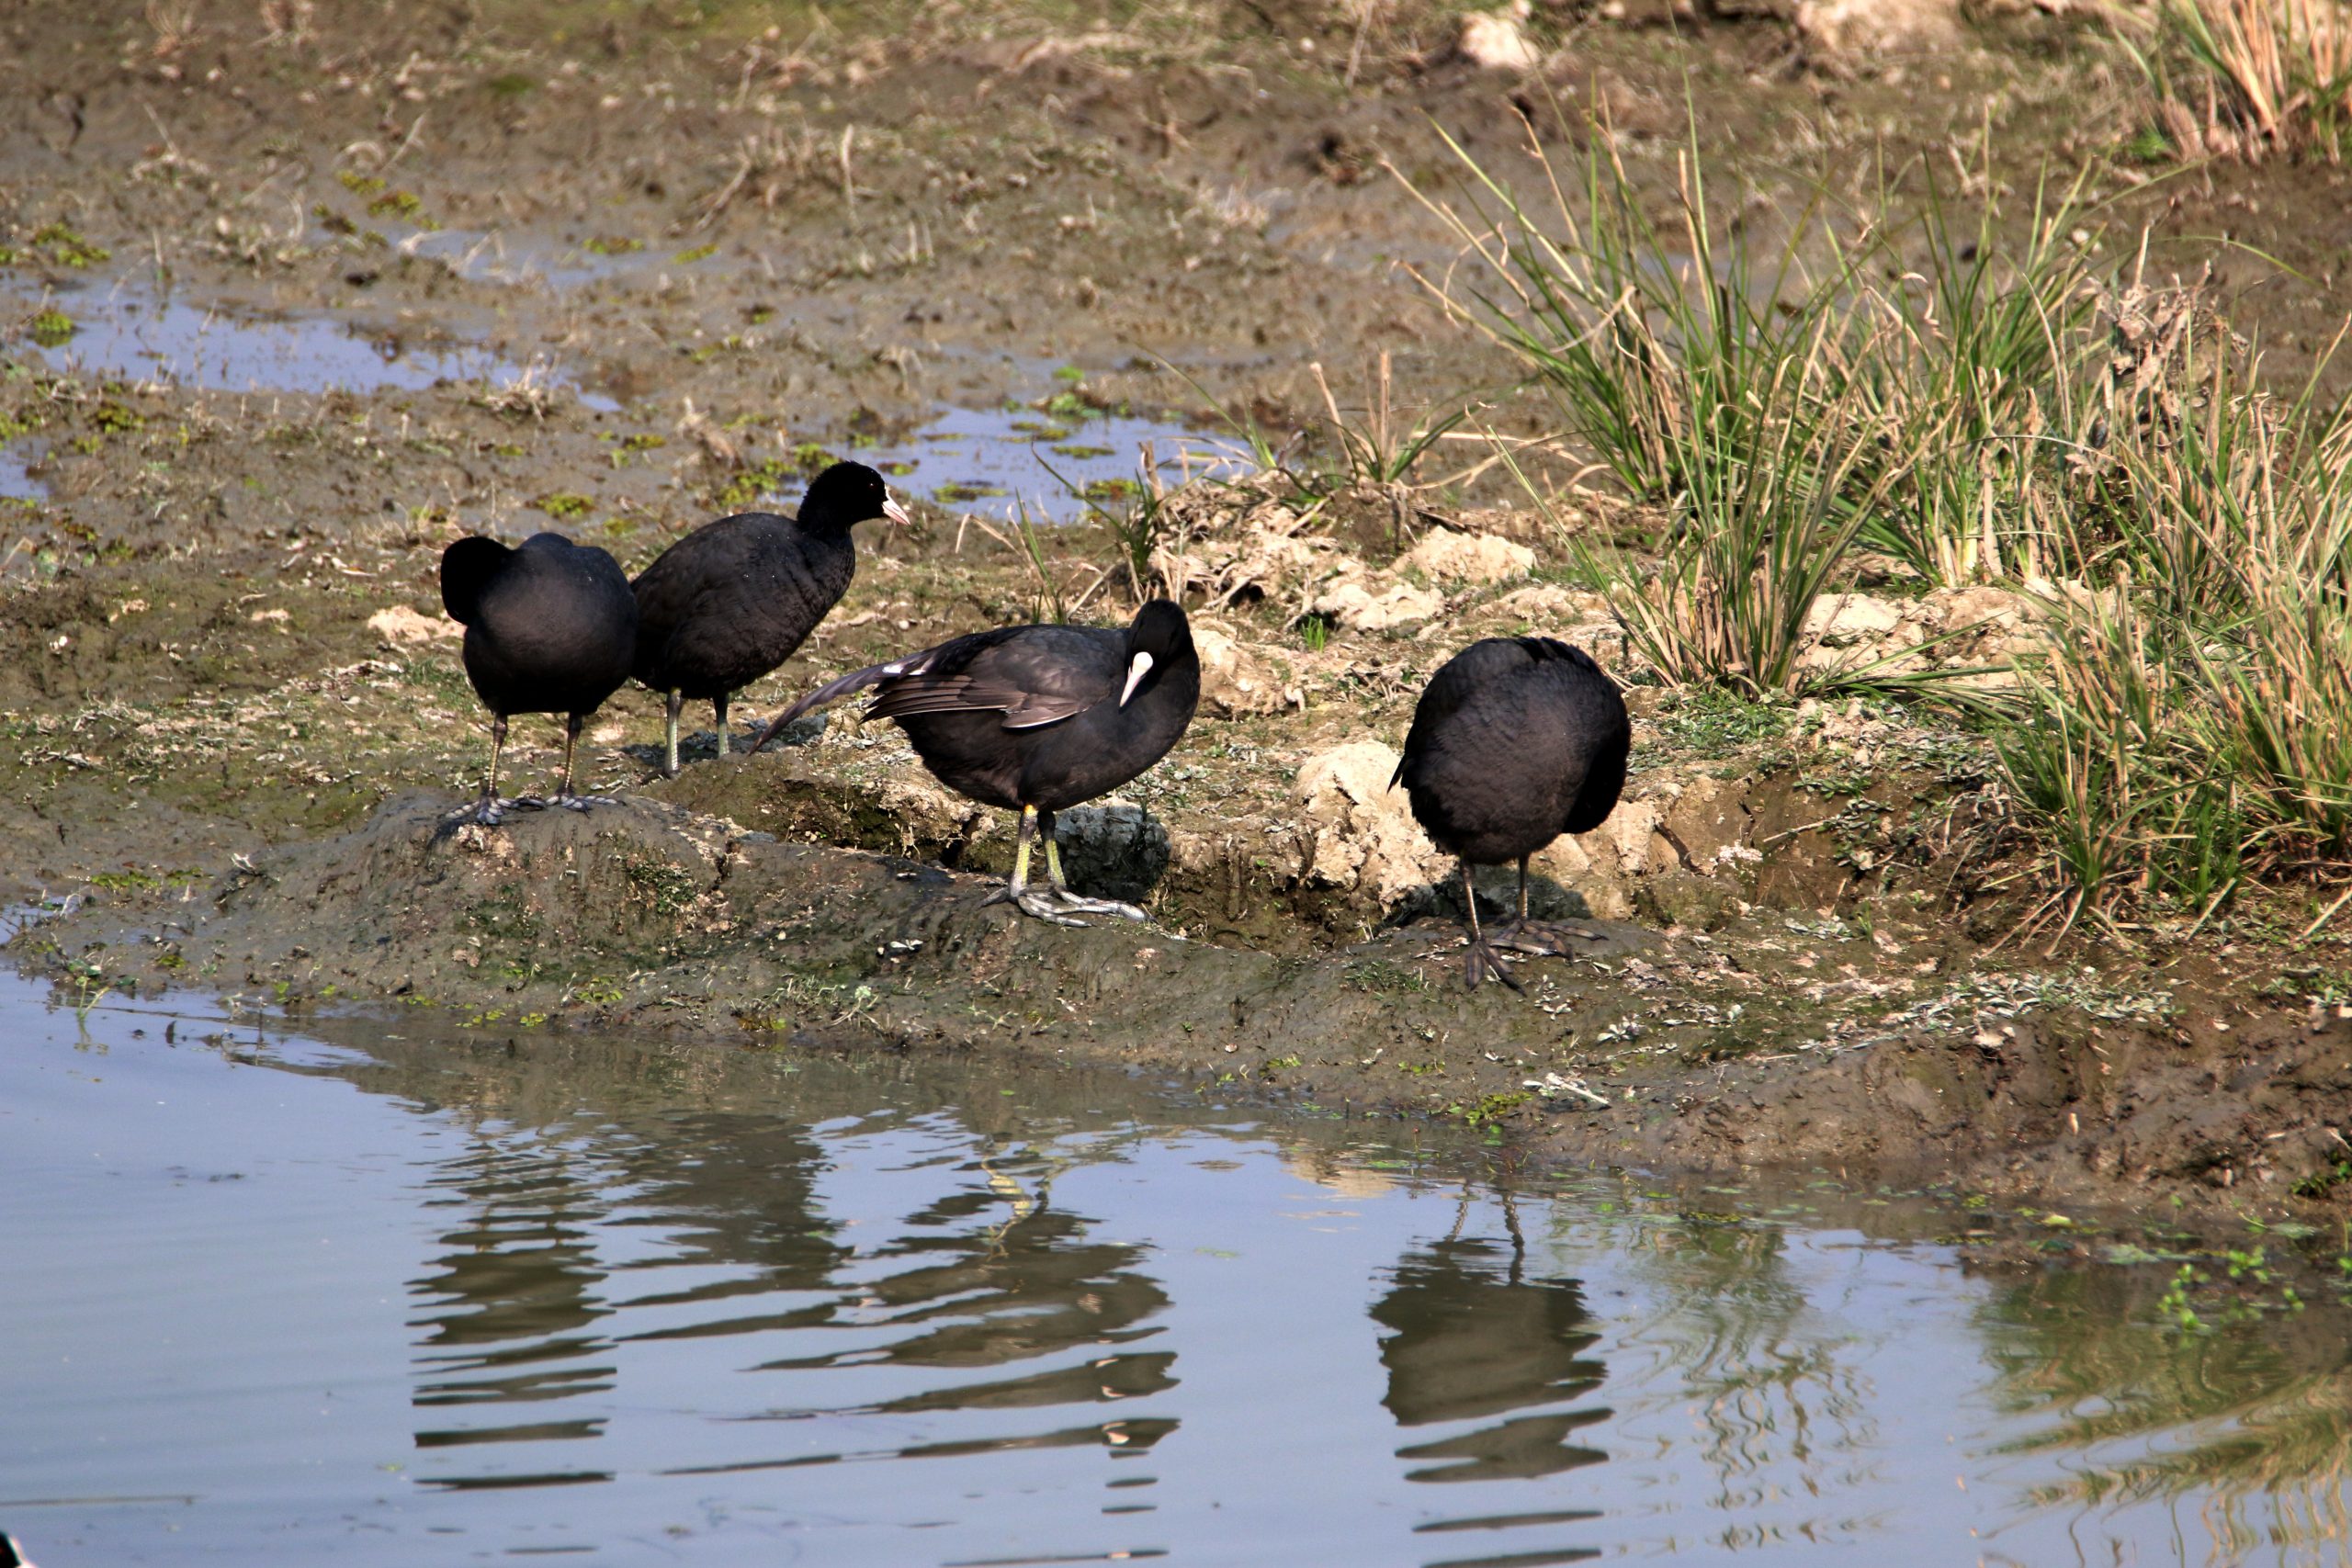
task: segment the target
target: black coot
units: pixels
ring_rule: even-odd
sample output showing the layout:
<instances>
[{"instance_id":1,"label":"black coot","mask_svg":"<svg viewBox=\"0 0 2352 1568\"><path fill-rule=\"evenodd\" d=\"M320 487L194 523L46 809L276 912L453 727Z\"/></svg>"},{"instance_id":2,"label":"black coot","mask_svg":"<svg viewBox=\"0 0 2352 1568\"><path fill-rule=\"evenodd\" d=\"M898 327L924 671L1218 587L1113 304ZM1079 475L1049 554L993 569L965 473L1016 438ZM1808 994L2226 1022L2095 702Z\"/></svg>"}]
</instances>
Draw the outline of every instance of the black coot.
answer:
<instances>
[{"instance_id":1,"label":"black coot","mask_svg":"<svg viewBox=\"0 0 2352 1568\"><path fill-rule=\"evenodd\" d=\"M976 633L833 681L793 704L754 741L755 751L798 716L867 686L879 687L867 716L896 718L929 770L944 783L970 798L1022 813L1015 865L1008 886L989 901L1012 900L1022 911L1056 923L1078 925L1073 911L1145 919L1134 905L1077 897L1064 883L1053 826L1054 813L1112 791L1141 774L1168 752L1189 725L1200 693L1200 664L1183 609L1167 600L1146 604L1126 629L1037 624ZM1050 893L1033 888L1025 881L1033 840L1043 833Z\"/></svg>"},{"instance_id":2,"label":"black coot","mask_svg":"<svg viewBox=\"0 0 2352 1568\"><path fill-rule=\"evenodd\" d=\"M789 658L848 589L856 567L851 530L855 524L883 517L902 525L909 520L878 472L862 464L843 462L823 470L808 487L795 519L758 512L731 515L701 526L665 550L634 581L639 620L635 678L666 696L664 774L677 774L679 713L685 698L712 700L721 755L729 749L728 705L730 694L766 674Z\"/></svg>"},{"instance_id":3,"label":"black coot","mask_svg":"<svg viewBox=\"0 0 2352 1568\"><path fill-rule=\"evenodd\" d=\"M1562 833L1583 833L1599 826L1615 807L1623 786L1631 737L1627 710L1617 684L1584 651L1552 638L1483 639L1462 651L1433 674L1419 698L1395 780L1407 788L1413 815L1440 848L1460 857L1471 932L1466 978L1473 988L1488 973L1519 989L1494 950L1497 945L1532 953L1565 954L1566 938L1597 934L1566 923L1537 923L1527 919L1529 857ZM1471 866L1513 861L1519 862L1519 912L1488 942L1478 927Z\"/></svg>"},{"instance_id":4,"label":"black coot","mask_svg":"<svg viewBox=\"0 0 2352 1568\"><path fill-rule=\"evenodd\" d=\"M499 821L503 802L495 795L498 767L511 714L546 712L566 716L565 757L557 802L585 809L571 789L574 748L585 720L629 677L637 645L638 610L627 578L613 557L600 547L575 545L561 535L543 531L514 548L479 535L459 539L445 549L439 569L443 604L451 617L466 626L462 660L473 688L492 716L493 752L476 817L486 824ZM527 795L519 804L540 804Z\"/></svg>"}]
</instances>

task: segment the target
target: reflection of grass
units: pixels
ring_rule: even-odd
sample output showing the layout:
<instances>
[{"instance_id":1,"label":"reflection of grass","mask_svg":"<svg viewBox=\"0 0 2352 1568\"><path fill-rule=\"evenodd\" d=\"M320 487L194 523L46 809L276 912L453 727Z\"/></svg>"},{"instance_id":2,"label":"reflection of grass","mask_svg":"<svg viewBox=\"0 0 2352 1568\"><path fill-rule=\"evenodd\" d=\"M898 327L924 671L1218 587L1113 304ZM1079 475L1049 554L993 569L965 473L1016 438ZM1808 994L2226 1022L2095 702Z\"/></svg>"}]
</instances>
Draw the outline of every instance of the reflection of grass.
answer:
<instances>
[{"instance_id":1,"label":"reflection of grass","mask_svg":"<svg viewBox=\"0 0 2352 1568\"><path fill-rule=\"evenodd\" d=\"M1825 1485L1874 1439L1869 1393L1845 1358L1860 1356L1849 1337L1818 1317L1789 1264L1784 1234L1778 1226L1724 1224L1712 1215L1692 1215L1671 1226L1645 1227L1630 1260L1677 1304L1643 1332L1643 1348L1654 1360L1648 1382L1692 1409L1702 1427L1697 1438L1703 1461L1715 1475L1723 1502L1744 1491L1769 1458L1785 1454L1798 1468L1800 1483Z\"/></svg>"},{"instance_id":2,"label":"reflection of grass","mask_svg":"<svg viewBox=\"0 0 2352 1568\"><path fill-rule=\"evenodd\" d=\"M2045 1274L1999 1301L1986 1314L1992 1359L2002 1373L1996 1394L2011 1411L2048 1418L2005 1450L2075 1454L2066 1480L2034 1494L2043 1506L2111 1506L2211 1491L2220 1494L2219 1506L2206 1510L2236 1551L2270 1538L2235 1516L2244 1499L2257 1493L2275 1495L2274 1527L2311 1509L2323 1517L2341 1509L2341 1489L2352 1469L2352 1369L2342 1361L2343 1335L2302 1308L2280 1314L2262 1303L2265 1269L2240 1266L2246 1254L2233 1262L2236 1286L2209 1282L2202 1288L2230 1295L2221 1309L2208 1300L2198 1327L2235 1315L2210 1332L2182 1332L2177 1310L2167 1315L2159 1298L2177 1283L2174 1274L2107 1268ZM2085 1465L2081 1454L2129 1441L2146 1445L2140 1453Z\"/></svg>"}]
</instances>

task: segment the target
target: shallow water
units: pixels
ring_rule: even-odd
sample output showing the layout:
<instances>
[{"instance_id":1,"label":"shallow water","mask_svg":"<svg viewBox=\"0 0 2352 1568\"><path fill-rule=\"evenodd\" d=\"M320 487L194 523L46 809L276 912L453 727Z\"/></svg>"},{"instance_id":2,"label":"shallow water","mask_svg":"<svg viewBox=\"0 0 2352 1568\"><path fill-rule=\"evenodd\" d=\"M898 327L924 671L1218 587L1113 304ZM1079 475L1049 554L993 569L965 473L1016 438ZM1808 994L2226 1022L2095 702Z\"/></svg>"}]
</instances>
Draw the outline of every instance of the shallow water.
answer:
<instances>
[{"instance_id":1,"label":"shallow water","mask_svg":"<svg viewBox=\"0 0 2352 1568\"><path fill-rule=\"evenodd\" d=\"M0 501L38 501L47 498L47 487L30 476L28 470L35 457L28 444L0 445Z\"/></svg>"},{"instance_id":2,"label":"shallow water","mask_svg":"<svg viewBox=\"0 0 2352 1568\"><path fill-rule=\"evenodd\" d=\"M1892 1204L1864 1231L1804 1195L1736 1216L1596 1178L1498 1184L1395 1146L1397 1129L1254 1119L1112 1077L1009 1076L981 1062L820 1056L517 1032L435 1035L423 1014L286 1032L105 1005L78 1026L13 979L0 989L0 1522L41 1562L433 1562L556 1553L593 1562L995 1564L1125 1561L1531 1566L1608 1556L1808 1563L1834 1545L1857 1562L2119 1563L2346 1561L2347 1337L2331 1303L2190 1335L2159 1325L2160 1269L2096 1265L1982 1274L1936 1235L1951 1216Z\"/></svg>"},{"instance_id":3,"label":"shallow water","mask_svg":"<svg viewBox=\"0 0 2352 1568\"><path fill-rule=\"evenodd\" d=\"M121 378L168 380L191 389L305 393L423 389L447 381L480 381L494 387L516 380L526 369L479 345L431 345L409 342L398 333L337 317L311 312L260 314L119 283L96 284L58 294L54 306L71 318L76 330L61 343L34 345L51 369ZM598 394L580 393L584 404L610 412L619 405ZM567 377L543 367L535 373L547 384L570 386Z\"/></svg>"},{"instance_id":4,"label":"shallow water","mask_svg":"<svg viewBox=\"0 0 2352 1568\"><path fill-rule=\"evenodd\" d=\"M1124 515L1141 495L1147 452L1169 489L1201 476L1238 478L1257 468L1237 444L1168 420L1075 411L1058 415L1024 404L976 409L942 404L933 419L904 440L858 446L848 454L883 470L894 487L998 524L1025 514L1035 520L1066 524L1087 516L1090 498L1114 517Z\"/></svg>"}]
</instances>

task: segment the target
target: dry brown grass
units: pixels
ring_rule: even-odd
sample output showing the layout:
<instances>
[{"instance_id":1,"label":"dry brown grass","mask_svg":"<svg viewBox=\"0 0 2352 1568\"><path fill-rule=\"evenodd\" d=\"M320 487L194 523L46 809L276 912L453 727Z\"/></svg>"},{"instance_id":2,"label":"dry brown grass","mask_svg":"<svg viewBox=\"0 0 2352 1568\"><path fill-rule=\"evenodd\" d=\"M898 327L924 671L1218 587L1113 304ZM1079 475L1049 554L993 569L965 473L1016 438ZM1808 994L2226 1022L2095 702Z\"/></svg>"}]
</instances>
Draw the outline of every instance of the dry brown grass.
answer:
<instances>
[{"instance_id":1,"label":"dry brown grass","mask_svg":"<svg viewBox=\"0 0 2352 1568\"><path fill-rule=\"evenodd\" d=\"M2161 0L2153 37L2136 52L2156 90L2157 120L2176 151L2185 156L2211 154L2257 159L2277 152L2312 152L2340 162L2352 124L2352 8L2339 0Z\"/></svg>"}]
</instances>

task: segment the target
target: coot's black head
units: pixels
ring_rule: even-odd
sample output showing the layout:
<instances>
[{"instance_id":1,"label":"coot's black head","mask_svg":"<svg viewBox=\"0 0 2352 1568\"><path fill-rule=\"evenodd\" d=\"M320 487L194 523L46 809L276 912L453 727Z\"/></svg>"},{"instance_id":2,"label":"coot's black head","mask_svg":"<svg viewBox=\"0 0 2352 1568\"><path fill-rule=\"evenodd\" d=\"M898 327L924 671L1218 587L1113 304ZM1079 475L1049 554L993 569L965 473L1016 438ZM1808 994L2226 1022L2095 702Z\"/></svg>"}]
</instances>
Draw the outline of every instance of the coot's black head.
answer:
<instances>
[{"instance_id":1,"label":"coot's black head","mask_svg":"<svg viewBox=\"0 0 2352 1568\"><path fill-rule=\"evenodd\" d=\"M871 467L854 462L839 462L820 472L809 485L797 514L803 527L845 532L859 523L884 518L904 526L910 521L907 513L890 494L883 477Z\"/></svg>"},{"instance_id":2,"label":"coot's black head","mask_svg":"<svg viewBox=\"0 0 2352 1568\"><path fill-rule=\"evenodd\" d=\"M490 582L503 571L514 552L499 541L481 536L469 536L457 540L445 549L440 564L439 580L445 608L452 619L470 625L481 596Z\"/></svg>"},{"instance_id":3,"label":"coot's black head","mask_svg":"<svg viewBox=\"0 0 2352 1568\"><path fill-rule=\"evenodd\" d=\"M1124 706L1156 671L1164 671L1196 658L1186 615L1180 605L1164 599L1155 599L1143 605L1131 625L1127 638L1128 667L1118 705Z\"/></svg>"}]
</instances>

